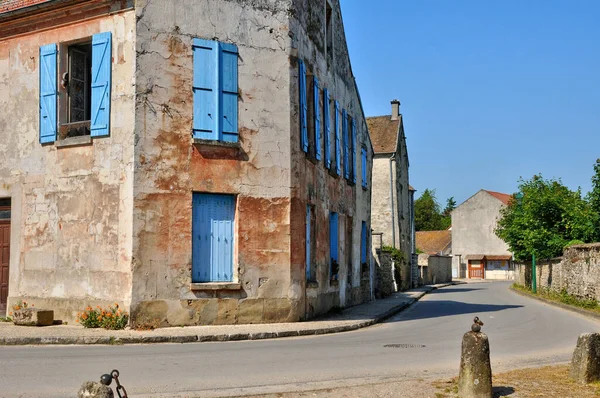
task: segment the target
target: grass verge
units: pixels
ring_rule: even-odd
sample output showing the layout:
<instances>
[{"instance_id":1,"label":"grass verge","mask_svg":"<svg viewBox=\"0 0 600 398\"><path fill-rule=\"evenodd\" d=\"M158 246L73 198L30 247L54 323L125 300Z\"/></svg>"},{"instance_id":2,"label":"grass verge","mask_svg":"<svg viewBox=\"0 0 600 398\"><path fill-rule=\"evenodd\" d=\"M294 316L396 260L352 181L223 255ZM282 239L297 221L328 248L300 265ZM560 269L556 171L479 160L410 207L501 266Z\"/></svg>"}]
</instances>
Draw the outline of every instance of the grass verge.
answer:
<instances>
[{"instance_id":1,"label":"grass verge","mask_svg":"<svg viewBox=\"0 0 600 398\"><path fill-rule=\"evenodd\" d=\"M556 302L591 311L600 314L600 306L596 300L580 299L567 293L565 290L558 292L545 288L538 288L537 294L532 292L531 288L516 283L511 286L516 290L518 290L527 294L540 297L550 301Z\"/></svg>"}]
</instances>

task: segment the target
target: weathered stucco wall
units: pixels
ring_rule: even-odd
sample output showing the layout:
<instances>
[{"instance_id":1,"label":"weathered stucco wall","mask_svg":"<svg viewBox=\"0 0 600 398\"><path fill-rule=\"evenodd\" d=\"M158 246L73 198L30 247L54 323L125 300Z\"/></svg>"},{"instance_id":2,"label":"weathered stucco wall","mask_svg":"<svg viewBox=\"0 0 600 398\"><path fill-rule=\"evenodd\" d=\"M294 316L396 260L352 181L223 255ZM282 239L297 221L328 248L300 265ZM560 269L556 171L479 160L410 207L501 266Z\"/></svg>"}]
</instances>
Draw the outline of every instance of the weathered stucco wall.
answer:
<instances>
[{"instance_id":1,"label":"weathered stucco wall","mask_svg":"<svg viewBox=\"0 0 600 398\"><path fill-rule=\"evenodd\" d=\"M600 301L600 243L591 243L593 244L575 245L565 249L562 257L548 260L539 260L536 264L536 276L538 288L548 288L557 292L565 291L569 294L581 299L590 299ZM531 286L531 277L532 273L531 262L521 264L515 264L515 282L522 285Z\"/></svg>"},{"instance_id":2,"label":"weathered stucco wall","mask_svg":"<svg viewBox=\"0 0 600 398\"><path fill-rule=\"evenodd\" d=\"M452 256L431 255L425 254L418 254L418 262L420 274L420 284L429 284L448 283L452 281Z\"/></svg>"},{"instance_id":3,"label":"weathered stucco wall","mask_svg":"<svg viewBox=\"0 0 600 398\"><path fill-rule=\"evenodd\" d=\"M372 183L373 187L372 208L372 227L374 232L383 232L382 240L384 245L392 247L392 206L390 196L390 155L378 155L374 158L373 165L373 174ZM400 238L398 218L398 210L401 206L394 206L395 234L395 243L397 248L400 248ZM395 168L392 164L392 175ZM393 200L396 201L396 193ZM373 243L379 244L379 240Z\"/></svg>"},{"instance_id":4,"label":"weathered stucco wall","mask_svg":"<svg viewBox=\"0 0 600 398\"><path fill-rule=\"evenodd\" d=\"M291 234L291 290L302 297L305 290L308 298L303 304L304 318L309 318L337 306L344 307L370 300L371 282L368 271L361 270L361 222L366 221L369 229L371 224L370 205L371 190L361 188L361 174L360 147L366 146L368 154L367 174L370 181L372 162L372 147L358 93L352 73L339 4L336 0L332 1L331 28L332 38L328 49L326 38L326 11L325 2L318 0L294 0L291 11L290 28L292 35L290 90L292 105L289 117L291 128L291 170L292 197L290 230ZM356 123L357 160L356 165L356 185L350 184L341 176L332 176L325 166L324 157L318 161L314 159L314 147L307 156L301 149L300 135L298 57L304 61L307 69L308 94L312 94L312 75L316 75L320 83L320 98L322 110L322 88L328 88L331 101L330 107L332 138L334 127L333 118L334 112L333 101L340 101L340 138L341 134L341 110L345 108ZM316 283L307 287L305 273L305 228L306 208L309 204L314 206L317 242L315 259ZM329 235L329 215L331 211L339 213L339 280L330 282L329 273L330 254ZM335 170L335 157L331 157ZM332 141L332 155L335 148ZM309 128L309 134L315 133ZM309 116L309 126L312 120ZM342 175L344 169L342 160Z\"/></svg>"},{"instance_id":5,"label":"weathered stucco wall","mask_svg":"<svg viewBox=\"0 0 600 398\"><path fill-rule=\"evenodd\" d=\"M9 304L19 299L26 299L39 307L53 308L57 319L70 320L88 304L105 304L117 301L127 305L131 297L131 238L133 187L134 74L135 16L131 10L61 27L0 40L0 156L0 197L12 198ZM39 145L39 47L46 44L72 41L107 31L112 32L112 76L110 137L93 139L89 145L57 148L56 144Z\"/></svg>"},{"instance_id":6,"label":"weathered stucco wall","mask_svg":"<svg viewBox=\"0 0 600 398\"><path fill-rule=\"evenodd\" d=\"M136 155L134 222L134 312L138 321L159 319L163 325L297 321L300 290L290 284L290 163L289 32L287 16L289 3L279 1L168 1L145 0L137 3L137 52ZM192 91L193 69L192 38L202 38L232 43L238 46L239 89L238 116L240 150L192 143L193 96ZM240 290L190 291L192 258L192 192L237 194L234 279L242 285Z\"/></svg>"}]
</instances>

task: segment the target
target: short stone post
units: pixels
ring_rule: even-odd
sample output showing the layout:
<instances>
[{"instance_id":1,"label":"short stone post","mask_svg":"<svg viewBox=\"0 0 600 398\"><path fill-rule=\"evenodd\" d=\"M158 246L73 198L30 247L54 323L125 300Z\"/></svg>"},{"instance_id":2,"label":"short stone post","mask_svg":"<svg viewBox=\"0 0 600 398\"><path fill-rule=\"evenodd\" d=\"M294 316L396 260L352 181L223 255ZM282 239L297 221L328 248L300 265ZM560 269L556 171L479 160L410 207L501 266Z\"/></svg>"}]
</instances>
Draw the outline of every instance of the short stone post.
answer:
<instances>
[{"instance_id":1,"label":"short stone post","mask_svg":"<svg viewBox=\"0 0 600 398\"><path fill-rule=\"evenodd\" d=\"M587 333L579 335L577 345L573 354L570 369L570 377L579 383L586 384L600 380L600 333Z\"/></svg>"},{"instance_id":2,"label":"short stone post","mask_svg":"<svg viewBox=\"0 0 600 398\"><path fill-rule=\"evenodd\" d=\"M464 334L462 342L462 348L460 370L458 384L458 396L462 398L492 398L492 377L488 336L480 331L482 323L477 316L471 331Z\"/></svg>"},{"instance_id":3,"label":"short stone post","mask_svg":"<svg viewBox=\"0 0 600 398\"><path fill-rule=\"evenodd\" d=\"M114 394L112 389L108 386L100 383L101 382L93 382L89 381L83 383L77 395L78 398L114 398Z\"/></svg>"}]
</instances>

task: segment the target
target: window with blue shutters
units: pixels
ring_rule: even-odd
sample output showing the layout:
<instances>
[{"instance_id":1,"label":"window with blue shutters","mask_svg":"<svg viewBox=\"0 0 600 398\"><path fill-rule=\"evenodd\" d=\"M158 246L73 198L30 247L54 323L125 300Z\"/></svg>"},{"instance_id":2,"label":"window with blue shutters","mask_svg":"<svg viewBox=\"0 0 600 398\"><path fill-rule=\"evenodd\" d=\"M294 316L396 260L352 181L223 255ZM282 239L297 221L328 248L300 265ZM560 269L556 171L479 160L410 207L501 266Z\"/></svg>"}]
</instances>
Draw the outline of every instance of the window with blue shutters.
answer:
<instances>
[{"instance_id":1,"label":"window with blue shutters","mask_svg":"<svg viewBox=\"0 0 600 398\"><path fill-rule=\"evenodd\" d=\"M334 107L334 124L335 146L335 151L336 173L337 175L341 175L341 156L340 149L341 151L340 142L339 119L339 102L335 100Z\"/></svg>"},{"instance_id":2,"label":"window with blue shutters","mask_svg":"<svg viewBox=\"0 0 600 398\"><path fill-rule=\"evenodd\" d=\"M330 115L329 92L325 87L323 93L323 108L324 130L325 140L324 142L325 164L328 169L331 168L331 149L330 138L331 140Z\"/></svg>"},{"instance_id":3,"label":"window with blue shutters","mask_svg":"<svg viewBox=\"0 0 600 398\"><path fill-rule=\"evenodd\" d=\"M308 109L306 83L306 68L304 63L302 60L298 60L299 70L299 101L300 123L301 144L302 152L308 153L309 146L308 139L308 124L307 117Z\"/></svg>"},{"instance_id":4,"label":"window with blue shutters","mask_svg":"<svg viewBox=\"0 0 600 398\"><path fill-rule=\"evenodd\" d=\"M332 211L329 218L330 240L330 279L334 280L338 280L339 268L338 246L339 242L338 217L338 213Z\"/></svg>"},{"instance_id":5,"label":"window with blue shutters","mask_svg":"<svg viewBox=\"0 0 600 398\"><path fill-rule=\"evenodd\" d=\"M320 102L319 82L317 77L315 75L313 78L313 100L314 110L313 108L314 116L315 144L315 156L317 160L321 160L321 123L319 102Z\"/></svg>"},{"instance_id":6,"label":"window with blue shutters","mask_svg":"<svg viewBox=\"0 0 600 398\"><path fill-rule=\"evenodd\" d=\"M362 176L361 181L363 189L368 187L367 176L367 152L366 148L362 147L361 150L361 174Z\"/></svg>"},{"instance_id":7,"label":"window with blue shutters","mask_svg":"<svg viewBox=\"0 0 600 398\"><path fill-rule=\"evenodd\" d=\"M40 47L40 80L39 103L40 109L39 132L41 143L49 143L71 137L86 135L101 137L110 135L110 116L112 57L112 33L103 32L86 39L82 39L72 44L51 44ZM60 59L66 61L59 64L57 54L64 51L65 56Z\"/></svg>"},{"instance_id":8,"label":"window with blue shutters","mask_svg":"<svg viewBox=\"0 0 600 398\"><path fill-rule=\"evenodd\" d=\"M349 146L348 127L348 117L347 113L345 109L343 109L342 114L342 128L343 150L344 177L349 180L350 176L350 172L348 156L349 156L349 151L348 144Z\"/></svg>"},{"instance_id":9,"label":"window with blue shutters","mask_svg":"<svg viewBox=\"0 0 600 398\"><path fill-rule=\"evenodd\" d=\"M193 116L193 134L195 139L229 142L238 142L238 48L233 44L195 38L192 43L193 51L193 99L194 103Z\"/></svg>"},{"instance_id":10,"label":"window with blue shutters","mask_svg":"<svg viewBox=\"0 0 600 398\"><path fill-rule=\"evenodd\" d=\"M356 130L355 119L352 119L351 126L351 142L350 140L351 148L351 155L352 159L350 163L351 171L351 180L354 185L356 182L356 168L357 170L356 163L357 159L356 154Z\"/></svg>"}]
</instances>

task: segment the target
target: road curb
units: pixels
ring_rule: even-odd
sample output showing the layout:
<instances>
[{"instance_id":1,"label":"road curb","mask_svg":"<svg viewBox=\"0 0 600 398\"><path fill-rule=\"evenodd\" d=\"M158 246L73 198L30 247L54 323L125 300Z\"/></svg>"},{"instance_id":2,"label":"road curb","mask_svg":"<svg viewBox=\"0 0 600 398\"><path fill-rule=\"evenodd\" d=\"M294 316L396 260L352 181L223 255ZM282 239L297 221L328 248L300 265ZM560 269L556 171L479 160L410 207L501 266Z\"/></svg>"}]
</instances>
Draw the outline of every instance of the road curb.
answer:
<instances>
[{"instance_id":1,"label":"road curb","mask_svg":"<svg viewBox=\"0 0 600 398\"><path fill-rule=\"evenodd\" d=\"M579 313L579 314L590 317L600 320L600 314L593 311L591 311L581 308L576 307L566 304L550 300L531 294L516 289L511 286L509 289L518 294L524 297L528 297L545 303L551 305L573 312Z\"/></svg>"},{"instance_id":2,"label":"road curb","mask_svg":"<svg viewBox=\"0 0 600 398\"><path fill-rule=\"evenodd\" d=\"M447 284L442 284L436 287L428 287L416 296L398 304L374 317L348 324L312 329L303 329L272 332L239 333L204 335L192 335L176 336L164 335L142 336L74 336L22 337L0 337L0 346L37 345L113 345L136 344L177 343L208 342L219 342L253 340L257 340L327 334L338 333L356 330L380 323L409 307L418 301L427 294L437 289L456 284L452 282Z\"/></svg>"}]
</instances>

